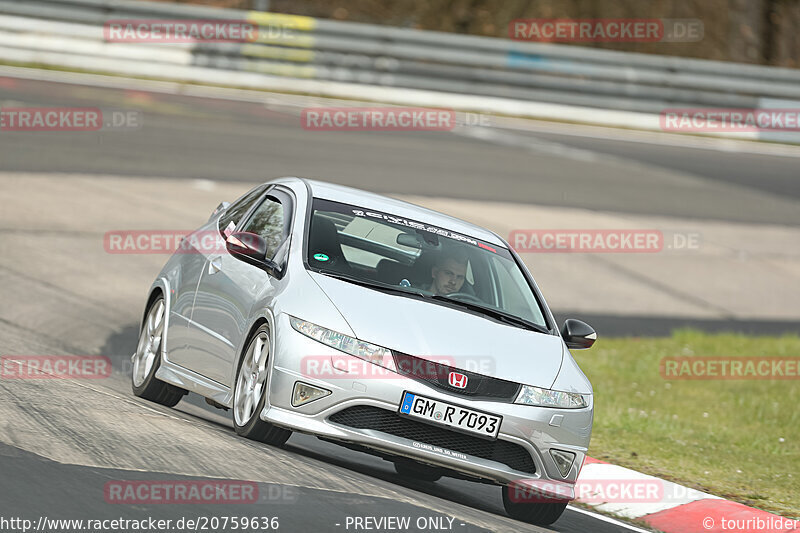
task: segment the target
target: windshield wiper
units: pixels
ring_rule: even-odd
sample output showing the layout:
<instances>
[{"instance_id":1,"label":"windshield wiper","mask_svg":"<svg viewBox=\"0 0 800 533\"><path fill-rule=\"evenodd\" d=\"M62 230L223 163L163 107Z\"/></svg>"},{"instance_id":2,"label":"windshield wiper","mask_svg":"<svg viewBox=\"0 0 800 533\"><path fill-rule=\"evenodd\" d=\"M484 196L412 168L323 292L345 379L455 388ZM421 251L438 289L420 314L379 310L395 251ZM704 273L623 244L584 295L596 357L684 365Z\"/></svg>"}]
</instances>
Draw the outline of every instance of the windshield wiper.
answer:
<instances>
[{"instance_id":1,"label":"windshield wiper","mask_svg":"<svg viewBox=\"0 0 800 533\"><path fill-rule=\"evenodd\" d=\"M541 333L550 334L549 330L537 324L516 316L508 314L492 308L486 307L461 300L454 299L444 295L433 295L429 297L437 300L450 302L507 323L525 329L530 329Z\"/></svg>"},{"instance_id":2,"label":"windshield wiper","mask_svg":"<svg viewBox=\"0 0 800 533\"><path fill-rule=\"evenodd\" d=\"M431 299L456 305L509 324L519 327L536 331L541 333L550 334L549 330L539 325L516 316L512 315L490 308L450 298L446 296L420 292L413 289L366 280L333 271L321 269L317 271L324 275L361 286L389 293L426 299Z\"/></svg>"}]
</instances>

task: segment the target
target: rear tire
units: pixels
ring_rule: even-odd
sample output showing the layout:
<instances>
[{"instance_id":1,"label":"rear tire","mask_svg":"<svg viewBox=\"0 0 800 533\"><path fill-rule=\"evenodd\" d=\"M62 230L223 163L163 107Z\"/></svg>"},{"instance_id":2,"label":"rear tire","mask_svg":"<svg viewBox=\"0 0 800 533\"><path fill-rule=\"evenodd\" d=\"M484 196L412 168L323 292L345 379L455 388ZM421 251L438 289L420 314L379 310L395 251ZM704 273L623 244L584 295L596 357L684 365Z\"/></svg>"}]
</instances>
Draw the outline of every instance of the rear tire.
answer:
<instances>
[{"instance_id":1,"label":"rear tire","mask_svg":"<svg viewBox=\"0 0 800 533\"><path fill-rule=\"evenodd\" d=\"M511 489L507 486L502 486L502 492L504 508L509 516L515 519L536 525L545 526L552 524L558 520L563 513L568 503L536 503L516 502L512 501L509 493Z\"/></svg>"},{"instance_id":2,"label":"rear tire","mask_svg":"<svg viewBox=\"0 0 800 533\"><path fill-rule=\"evenodd\" d=\"M236 433L246 438L281 447L291 435L291 431L276 426L260 419L260 414L265 405L268 392L267 386L270 369L270 345L269 328L265 323L253 334L248 343L243 356L240 360L235 383L233 403L233 422Z\"/></svg>"},{"instance_id":3,"label":"rear tire","mask_svg":"<svg viewBox=\"0 0 800 533\"><path fill-rule=\"evenodd\" d=\"M439 469L409 460L396 460L394 463L395 470L400 476L413 479L430 482L434 482L438 480L443 476Z\"/></svg>"},{"instance_id":4,"label":"rear tire","mask_svg":"<svg viewBox=\"0 0 800 533\"><path fill-rule=\"evenodd\" d=\"M135 396L169 407L174 407L188 391L157 379L155 375L161 363L161 348L163 340L165 308L163 297L158 297L151 304L147 311L142 327L136 351L132 359L133 364L132 377L132 390Z\"/></svg>"}]
</instances>

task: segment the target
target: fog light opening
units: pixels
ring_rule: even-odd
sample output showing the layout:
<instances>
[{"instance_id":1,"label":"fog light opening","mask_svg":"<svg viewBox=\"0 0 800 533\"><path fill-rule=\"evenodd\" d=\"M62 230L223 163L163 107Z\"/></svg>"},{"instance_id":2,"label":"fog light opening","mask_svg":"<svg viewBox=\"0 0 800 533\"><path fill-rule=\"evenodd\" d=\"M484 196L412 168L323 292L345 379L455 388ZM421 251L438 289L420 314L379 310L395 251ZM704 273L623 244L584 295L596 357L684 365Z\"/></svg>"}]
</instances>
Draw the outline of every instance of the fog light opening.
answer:
<instances>
[{"instance_id":1,"label":"fog light opening","mask_svg":"<svg viewBox=\"0 0 800 533\"><path fill-rule=\"evenodd\" d=\"M292 399L292 406L297 407L332 394L331 391L300 382L296 382L293 390Z\"/></svg>"},{"instance_id":2,"label":"fog light opening","mask_svg":"<svg viewBox=\"0 0 800 533\"><path fill-rule=\"evenodd\" d=\"M571 468L576 456L574 453L559 450L551 449L550 454L556 465L562 477L566 478Z\"/></svg>"}]
</instances>

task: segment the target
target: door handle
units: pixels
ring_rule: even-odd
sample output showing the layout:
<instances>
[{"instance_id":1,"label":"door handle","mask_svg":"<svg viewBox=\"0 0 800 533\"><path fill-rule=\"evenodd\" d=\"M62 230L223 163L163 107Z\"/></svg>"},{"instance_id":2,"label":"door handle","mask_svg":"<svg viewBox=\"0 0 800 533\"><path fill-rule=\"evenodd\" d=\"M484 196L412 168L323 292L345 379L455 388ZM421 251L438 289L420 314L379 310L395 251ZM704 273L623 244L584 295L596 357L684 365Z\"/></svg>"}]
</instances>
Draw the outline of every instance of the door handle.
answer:
<instances>
[{"instance_id":1,"label":"door handle","mask_svg":"<svg viewBox=\"0 0 800 533\"><path fill-rule=\"evenodd\" d=\"M218 272L222 269L221 257L217 257L209 260L208 275L212 275Z\"/></svg>"}]
</instances>

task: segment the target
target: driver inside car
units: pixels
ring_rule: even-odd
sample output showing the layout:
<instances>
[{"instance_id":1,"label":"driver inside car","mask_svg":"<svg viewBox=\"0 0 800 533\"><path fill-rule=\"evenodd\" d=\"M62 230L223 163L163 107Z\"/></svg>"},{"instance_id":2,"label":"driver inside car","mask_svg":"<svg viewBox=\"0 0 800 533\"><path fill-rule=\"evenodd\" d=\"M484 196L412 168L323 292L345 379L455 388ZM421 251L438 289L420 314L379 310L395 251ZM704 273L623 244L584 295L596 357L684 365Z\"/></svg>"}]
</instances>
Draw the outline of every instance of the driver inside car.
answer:
<instances>
[{"instance_id":1,"label":"driver inside car","mask_svg":"<svg viewBox=\"0 0 800 533\"><path fill-rule=\"evenodd\" d=\"M427 290L437 295L447 295L460 292L465 282L468 265L468 259L466 255L462 253L453 252L449 253L444 253L438 256L431 270L432 280Z\"/></svg>"}]
</instances>

